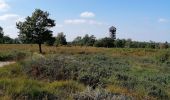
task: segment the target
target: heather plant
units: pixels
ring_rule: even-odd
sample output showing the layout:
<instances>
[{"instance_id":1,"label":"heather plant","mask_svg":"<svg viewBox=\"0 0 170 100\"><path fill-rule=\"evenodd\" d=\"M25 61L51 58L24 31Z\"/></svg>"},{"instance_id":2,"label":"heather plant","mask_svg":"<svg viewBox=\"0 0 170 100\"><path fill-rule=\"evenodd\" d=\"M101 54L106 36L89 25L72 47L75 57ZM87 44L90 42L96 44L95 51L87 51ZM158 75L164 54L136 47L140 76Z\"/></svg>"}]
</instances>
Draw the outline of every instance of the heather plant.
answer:
<instances>
[{"instance_id":1,"label":"heather plant","mask_svg":"<svg viewBox=\"0 0 170 100\"><path fill-rule=\"evenodd\" d=\"M88 87L87 88L87 89L82 92L75 94L74 97L75 100L133 100L133 98L132 97L124 96L126 95L116 94L112 93L107 91L107 90L99 88L94 90L92 88Z\"/></svg>"},{"instance_id":2,"label":"heather plant","mask_svg":"<svg viewBox=\"0 0 170 100\"><path fill-rule=\"evenodd\" d=\"M23 59L27 56L29 56L29 53L27 52L15 50L8 52L0 52L0 61L8 61L12 60L17 61Z\"/></svg>"}]
</instances>

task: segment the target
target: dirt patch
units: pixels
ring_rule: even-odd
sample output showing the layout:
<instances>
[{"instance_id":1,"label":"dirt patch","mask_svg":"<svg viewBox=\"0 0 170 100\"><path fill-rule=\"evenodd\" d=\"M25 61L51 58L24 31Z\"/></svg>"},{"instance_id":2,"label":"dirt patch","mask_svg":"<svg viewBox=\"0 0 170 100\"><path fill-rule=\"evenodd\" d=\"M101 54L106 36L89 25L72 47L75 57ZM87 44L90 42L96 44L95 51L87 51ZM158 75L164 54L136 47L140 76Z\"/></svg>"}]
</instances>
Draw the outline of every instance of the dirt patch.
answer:
<instances>
[{"instance_id":1,"label":"dirt patch","mask_svg":"<svg viewBox=\"0 0 170 100\"><path fill-rule=\"evenodd\" d=\"M2 67L6 65L9 65L14 63L16 62L5 61L7 62L1 62L0 60L0 67Z\"/></svg>"}]
</instances>

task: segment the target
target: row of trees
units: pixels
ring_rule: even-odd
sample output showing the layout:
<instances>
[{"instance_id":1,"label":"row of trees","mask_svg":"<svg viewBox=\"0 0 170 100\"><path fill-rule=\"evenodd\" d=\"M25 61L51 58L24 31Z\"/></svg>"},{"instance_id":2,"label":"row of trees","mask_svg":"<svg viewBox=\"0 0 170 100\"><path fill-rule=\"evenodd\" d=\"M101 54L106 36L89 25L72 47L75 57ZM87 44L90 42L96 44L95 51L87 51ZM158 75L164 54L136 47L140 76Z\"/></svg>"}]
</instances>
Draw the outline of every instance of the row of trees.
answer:
<instances>
[{"instance_id":1,"label":"row of trees","mask_svg":"<svg viewBox=\"0 0 170 100\"><path fill-rule=\"evenodd\" d=\"M19 43L19 39L18 38L14 39L13 39L8 36L4 36L3 28L1 26L0 28L0 44L15 44Z\"/></svg>"},{"instance_id":2,"label":"row of trees","mask_svg":"<svg viewBox=\"0 0 170 100\"><path fill-rule=\"evenodd\" d=\"M70 44L68 45L85 46L106 47L111 47L126 48L124 47L131 48L168 48L169 46L170 45L166 42L167 43L157 43L150 41L152 42L141 42L133 41L130 39L124 40L126 39L116 39L116 28L112 26L112 27L109 28L110 36L111 37L107 37L100 39L97 40L95 36L94 35L88 36L90 35L86 35L83 37L79 37L81 36L76 37L72 42L68 43L67 43L65 34L63 33L59 33L57 37L54 37L52 33L53 33L50 29L55 26L55 20L49 18L49 13L45 11L39 10L41 9L36 9L32 14L32 16L28 16L24 22L18 22L16 25L19 30L19 34L17 39L11 39L10 37L6 36L4 36L3 30L0 26L0 43L31 43L38 44L40 53L42 53L41 45L44 44L52 46L53 45L57 46L61 45L65 45Z\"/></svg>"},{"instance_id":3,"label":"row of trees","mask_svg":"<svg viewBox=\"0 0 170 100\"><path fill-rule=\"evenodd\" d=\"M86 36L82 37L79 36L73 40L74 41L70 43L71 45L80 46L88 46L103 47L112 48L110 47L123 48L145 48L160 49L164 49L169 48L169 44L170 45L168 42L162 43L158 43L153 41L147 42L143 42L133 41L130 39L113 39L109 37L101 38L103 39L95 39L97 38L92 35L93 36L84 35Z\"/></svg>"}]
</instances>

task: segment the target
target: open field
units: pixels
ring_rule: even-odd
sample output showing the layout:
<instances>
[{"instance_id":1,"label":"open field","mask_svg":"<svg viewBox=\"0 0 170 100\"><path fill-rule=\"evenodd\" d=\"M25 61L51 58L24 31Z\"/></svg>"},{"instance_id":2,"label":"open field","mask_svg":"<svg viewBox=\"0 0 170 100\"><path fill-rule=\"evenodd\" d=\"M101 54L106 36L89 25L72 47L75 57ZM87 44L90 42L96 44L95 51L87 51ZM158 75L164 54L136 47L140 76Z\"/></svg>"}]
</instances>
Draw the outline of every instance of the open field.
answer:
<instances>
[{"instance_id":1,"label":"open field","mask_svg":"<svg viewBox=\"0 0 170 100\"><path fill-rule=\"evenodd\" d=\"M0 61L16 61L15 64L8 65L0 68L0 99L9 100L57 100L103 100L103 98L108 98L105 100L116 99L129 100L151 99L166 100L170 99L170 49L146 49L114 48L106 48L84 47L73 47L75 46L67 47L51 47L43 45L42 47L43 51L43 55L38 54L38 45L33 45L15 44L13 45L5 44L0 46Z\"/></svg>"}]
</instances>

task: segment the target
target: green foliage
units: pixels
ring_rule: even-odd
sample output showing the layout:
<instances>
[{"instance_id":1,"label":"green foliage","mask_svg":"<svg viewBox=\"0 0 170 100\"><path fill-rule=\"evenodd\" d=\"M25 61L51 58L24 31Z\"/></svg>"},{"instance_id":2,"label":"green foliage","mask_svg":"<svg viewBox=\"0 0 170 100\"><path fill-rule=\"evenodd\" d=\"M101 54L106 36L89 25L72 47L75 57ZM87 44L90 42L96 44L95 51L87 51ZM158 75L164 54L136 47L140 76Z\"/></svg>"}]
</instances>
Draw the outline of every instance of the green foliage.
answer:
<instances>
[{"instance_id":1,"label":"green foliage","mask_svg":"<svg viewBox=\"0 0 170 100\"><path fill-rule=\"evenodd\" d=\"M151 85L148 89L148 95L162 99L166 100L167 98L168 100L168 96L165 91L161 88L154 85L152 87Z\"/></svg>"},{"instance_id":2,"label":"green foliage","mask_svg":"<svg viewBox=\"0 0 170 100\"><path fill-rule=\"evenodd\" d=\"M96 47L108 47L109 48L114 47L114 39L108 38L107 37L96 41L94 45Z\"/></svg>"},{"instance_id":3,"label":"green foliage","mask_svg":"<svg viewBox=\"0 0 170 100\"><path fill-rule=\"evenodd\" d=\"M54 95L47 92L47 90L43 89L44 85L43 83L35 81L36 80L32 80L26 79L28 80L22 79L23 80L15 79L1 79L0 82L0 90L3 90L4 95L6 95L11 96L12 100L39 100L39 99L41 100L46 98L51 99L55 99L58 98Z\"/></svg>"},{"instance_id":4,"label":"green foliage","mask_svg":"<svg viewBox=\"0 0 170 100\"><path fill-rule=\"evenodd\" d=\"M93 46L96 40L96 36L95 38L94 35L89 36L87 33L83 38L78 36L78 37L75 38L72 43L73 45L86 46Z\"/></svg>"},{"instance_id":5,"label":"green foliage","mask_svg":"<svg viewBox=\"0 0 170 100\"><path fill-rule=\"evenodd\" d=\"M55 43L56 46L63 45L67 45L66 37L62 31L60 34L59 32L56 38Z\"/></svg>"},{"instance_id":6,"label":"green foliage","mask_svg":"<svg viewBox=\"0 0 170 100\"><path fill-rule=\"evenodd\" d=\"M91 49L90 53L83 52L84 48L82 47L68 47L68 51L63 51L59 46L56 50L61 50L62 54L59 53L58 55L53 53L48 55L42 55L37 53L33 53L33 56L21 62L21 65L18 63L6 66L0 69L0 91L4 91L0 95L0 99L3 97L8 97L18 99L24 99L28 100L31 99L35 100L40 99L65 99L63 100L72 99L90 99L94 100L97 99L109 98L136 99L151 99L168 100L170 97L169 87L170 85L170 69L168 64L169 62L169 54L170 54L168 49L161 50L157 49L133 49L129 48L119 49L100 48L100 52L96 54L97 48L89 48ZM90 89L86 90L85 89L86 86L90 86ZM85 50L90 50L87 46ZM64 46L64 50L67 48ZM50 48L49 46L47 50ZM80 49L79 51L76 49Z\"/></svg>"},{"instance_id":7,"label":"green foliage","mask_svg":"<svg viewBox=\"0 0 170 100\"><path fill-rule=\"evenodd\" d=\"M14 50L15 51L5 52L0 52L0 61L5 61L14 60L18 61L16 60L20 60L24 58L29 55L27 52L25 52Z\"/></svg>"},{"instance_id":8,"label":"green foliage","mask_svg":"<svg viewBox=\"0 0 170 100\"><path fill-rule=\"evenodd\" d=\"M52 37L52 38L46 41L45 44L48 46L53 46L56 40L55 37Z\"/></svg>"},{"instance_id":9,"label":"green foliage","mask_svg":"<svg viewBox=\"0 0 170 100\"><path fill-rule=\"evenodd\" d=\"M42 44L48 40L52 38L52 31L48 29L50 28L54 26L55 26L55 24L54 20L50 19L49 17L49 13L47 12L45 12L39 9L36 9L35 12L34 11L31 17L27 16L29 17L27 17L25 22L21 22L17 23L17 28L21 31L19 33L20 38L22 38L24 40L39 44L39 49L41 54L42 53L41 48L41 44Z\"/></svg>"},{"instance_id":10,"label":"green foliage","mask_svg":"<svg viewBox=\"0 0 170 100\"><path fill-rule=\"evenodd\" d=\"M37 79L46 79L46 78L51 81L58 80L64 80L77 78L76 77L79 66L78 62L70 62L73 61L71 58L62 58L55 56L54 57L44 58L32 59L23 63L23 71L28 74L28 75L33 77Z\"/></svg>"},{"instance_id":11,"label":"green foliage","mask_svg":"<svg viewBox=\"0 0 170 100\"><path fill-rule=\"evenodd\" d=\"M157 56L156 54L156 59L158 63L161 63L170 62L170 51L162 51L164 52L160 52Z\"/></svg>"},{"instance_id":12,"label":"green foliage","mask_svg":"<svg viewBox=\"0 0 170 100\"><path fill-rule=\"evenodd\" d=\"M49 93L53 94L58 96L58 99L62 100L65 99L72 98L70 97L76 93L81 92L83 91L85 87L81 84L78 83L74 81L58 81L60 82L57 81L55 82L53 82L49 84L45 87L46 91L47 89Z\"/></svg>"},{"instance_id":13,"label":"green foliage","mask_svg":"<svg viewBox=\"0 0 170 100\"><path fill-rule=\"evenodd\" d=\"M0 69L0 98L4 98L8 96L9 100L41 100L46 99L50 100L61 99L59 100L70 99L76 93L83 91L85 87L84 86L84 85L77 83L79 82L71 81L57 81L49 82L33 80L28 78L27 77L23 72L22 74L22 69L19 63L17 63L1 68Z\"/></svg>"},{"instance_id":14,"label":"green foliage","mask_svg":"<svg viewBox=\"0 0 170 100\"><path fill-rule=\"evenodd\" d=\"M19 76L24 76L22 72L20 64L16 63L14 64L5 66L5 67L0 68L0 78L9 77L7 78L11 77L9 78L15 78Z\"/></svg>"}]
</instances>

